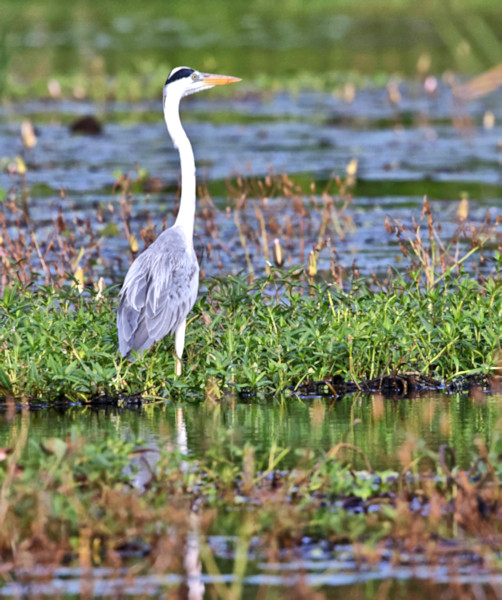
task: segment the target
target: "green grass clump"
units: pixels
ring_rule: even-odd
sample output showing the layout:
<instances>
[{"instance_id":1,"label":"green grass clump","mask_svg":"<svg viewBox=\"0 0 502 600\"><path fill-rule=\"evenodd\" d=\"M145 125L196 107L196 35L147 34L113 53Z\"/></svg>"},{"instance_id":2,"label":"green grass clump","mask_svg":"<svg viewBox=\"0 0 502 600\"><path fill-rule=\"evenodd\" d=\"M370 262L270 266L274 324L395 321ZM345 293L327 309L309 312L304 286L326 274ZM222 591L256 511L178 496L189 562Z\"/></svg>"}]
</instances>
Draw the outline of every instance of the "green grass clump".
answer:
<instances>
[{"instance_id":1,"label":"green grass clump","mask_svg":"<svg viewBox=\"0 0 502 600\"><path fill-rule=\"evenodd\" d=\"M95 394L114 395L140 393L145 397L194 396L198 398L231 390L241 393L274 393L306 381L338 376L355 381L396 373L417 372L446 380L465 375L494 373L499 368L500 352L498 332L502 329L502 288L497 280L489 279L482 283L462 274L457 278L446 277L434 287L427 289L397 277L389 289L377 292L363 281L354 281L350 292L345 293L335 286L296 284L295 273L274 273L249 285L243 276L207 281L208 288L189 317L182 377L175 378L172 338L167 338L132 363L118 356L115 324L116 290L79 293L77 287L29 289L14 286L6 289L0 302L1 335L0 382L6 394L26 398L84 400Z\"/></svg>"}]
</instances>

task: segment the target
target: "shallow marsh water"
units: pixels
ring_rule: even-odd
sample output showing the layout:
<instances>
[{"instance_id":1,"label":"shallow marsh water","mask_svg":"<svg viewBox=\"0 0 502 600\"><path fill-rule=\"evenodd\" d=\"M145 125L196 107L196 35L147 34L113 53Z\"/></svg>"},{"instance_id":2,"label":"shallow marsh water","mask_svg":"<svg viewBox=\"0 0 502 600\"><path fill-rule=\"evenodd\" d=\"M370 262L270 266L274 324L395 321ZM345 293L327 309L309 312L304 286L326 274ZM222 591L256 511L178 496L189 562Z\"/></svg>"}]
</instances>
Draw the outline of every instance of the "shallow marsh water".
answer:
<instances>
[{"instance_id":1,"label":"shallow marsh water","mask_svg":"<svg viewBox=\"0 0 502 600\"><path fill-rule=\"evenodd\" d=\"M218 404L154 404L135 409L66 407L17 412L13 419L5 414L0 417L0 447L11 447L22 420L29 421L29 441L26 451L50 437L65 439L75 429L92 439L110 436L142 441L142 447L152 451L142 455L134 481L140 490L151 474L144 461L155 465L159 449L170 448L205 462L205 457L218 452L222 440L231 441L236 449L236 461L242 460L238 452L247 442L255 448L258 462L265 461L273 445L291 450L277 468L286 470L297 464L299 453L308 452L320 457L342 440L363 449L374 469L398 473L402 467L398 450L406 440L424 440L427 449L436 452L441 444L451 445L461 468L471 465L475 439L479 437L489 448L500 427L502 416L502 395L477 393L469 394L429 394L412 398L384 398L380 395L347 397L334 402L319 397L245 403L229 398ZM441 597L473 589L498 596L502 589L502 577L482 569L473 558L472 551L464 549L431 567L425 558L413 554L413 564L393 564L391 548L380 547L380 560L361 564L351 546L306 538L293 550L284 549L279 562L271 563L251 546L240 598L287 598L302 585L319 590L327 599L373 597L416 598ZM0 596L10 598L25 596L73 598L85 593L87 597L123 597L142 598L171 592L186 585L200 594L189 597L204 599L218 581L229 585L239 579L234 571L236 537L226 534L208 536L207 543L219 569L219 575L197 572L190 580L180 573L130 575L113 569L95 568L85 572L77 568L65 567L48 572L41 567L16 578L0 588ZM359 456L349 451L343 456L358 469L366 466ZM420 462L419 471L434 472L435 465L426 459ZM193 550L198 557L199 547L195 541Z\"/></svg>"},{"instance_id":2,"label":"shallow marsh water","mask_svg":"<svg viewBox=\"0 0 502 600\"><path fill-rule=\"evenodd\" d=\"M4 414L0 419L0 446L9 447L13 442L11 436L17 422L29 418L30 443L37 443L51 436L63 438L75 427L93 438L113 433L132 440L138 437L153 448L172 446L195 458L201 458L223 438L230 439L239 449L249 442L260 459L267 457L272 445L291 449L292 457L284 460L284 468L296 464L295 451L307 450L321 455L343 440L363 450L375 470L398 469L401 464L396 451L406 439L424 440L429 449L437 451L442 443L453 447L459 465L466 468L471 462L475 439L478 435L489 446L502 421L502 395L481 392L477 395L432 393L412 398L385 398L380 395L369 396L355 395L334 401L318 397L302 399L292 397L282 400L245 403L228 398L215 407L212 403L155 404L136 409L101 408L95 407L44 408L16 414L13 424ZM346 456L359 468L366 467L361 458L351 452Z\"/></svg>"},{"instance_id":3,"label":"shallow marsh water","mask_svg":"<svg viewBox=\"0 0 502 600\"><path fill-rule=\"evenodd\" d=\"M242 580L243 588L239 600L254 600L258 598L277 600L296 598L296 588L318 591L325 600L359 600L369 598L380 598L427 600L431 598L499 598L502 593L502 581L500 577L479 573L479 569L460 568L454 576L440 566L432 573L429 567L374 568L362 569L352 560L344 556L339 560L304 560L289 564L285 570L278 566L270 572L247 576ZM0 597L10 599L33 595L39 598L62 598L69 600L80 598L137 598L168 597L179 589L186 593L187 588L184 577L175 575L138 577L131 579L106 569L97 569L89 574L75 569L63 568L53 573L53 579L47 582L44 572L40 573L40 582L28 584L13 581L0 591ZM216 578L202 575L198 580L198 595L188 596L197 600L214 596L215 581L229 585L236 579L231 575ZM216 538L212 545L217 548L220 542ZM475 595L471 595L471 590L475 590Z\"/></svg>"},{"instance_id":4,"label":"shallow marsh water","mask_svg":"<svg viewBox=\"0 0 502 600\"><path fill-rule=\"evenodd\" d=\"M199 97L184 102L182 116L195 149L200 184L208 184L212 204L200 202L195 242L203 256L202 265L207 276L242 271L248 267L233 214L239 190L230 195L225 182L238 176L264 178L271 173L289 175L304 191L299 193L307 213L300 226L297 206L277 188L269 198L266 191L256 198L256 185L238 216L247 233L249 256L256 273L264 273L266 256L260 244L260 226L254 210L261 208L269 231L269 251L276 236L286 244L286 267L299 265L319 238L323 209L322 191L326 189L336 197L336 186L327 182L338 176L344 178L350 159L358 159L357 180L352 199L340 214L340 225L329 223L326 235L342 267L349 269L355 262L361 274L384 274L390 266L400 268L403 259L394 235L385 231L384 220L388 215L411 227L412 217L419 219L424 195L429 196L435 216L441 221L443 241L451 238L459 230L458 203L462 197L469 198L468 226L480 226L489 211L492 223L501 212L502 187L500 142L502 138L500 93L468 105L459 105L448 87L439 82L435 94L427 94L420 82L401 84L401 101L397 105L390 102L385 89L359 90L351 103L324 93L244 97L234 99ZM0 153L5 167L19 153L28 166L25 189L19 176L0 171L0 189L15 191L18 203L27 197L27 209L41 245L51 234L59 206L67 221L74 221L82 244L86 246L85 227L86 219L101 239L101 255L94 267L96 276L104 275L107 282L120 282L131 258L120 215L120 194L112 190L118 174L149 174L132 192L131 228L136 237L149 221L161 229L163 216L172 223L177 187L179 164L163 123L160 102L134 104L110 103L97 106L88 103L35 101L0 108ZM67 125L81 114L97 113L104 123L104 134L96 136L71 135ZM22 119L31 118L39 134L36 147L24 150L19 132ZM319 256L319 270L327 273L332 256L326 248ZM452 118L460 116L471 119L471 126L454 127ZM459 235L461 248L469 248L468 227ZM201 216L203 207L214 213L209 220ZM499 240L497 234L488 241L488 247L495 247ZM143 191L151 185L162 187L162 191ZM306 250L300 251L300 236Z\"/></svg>"},{"instance_id":5,"label":"shallow marsh water","mask_svg":"<svg viewBox=\"0 0 502 600\"><path fill-rule=\"evenodd\" d=\"M402 102L397 107L389 103L385 89L359 91L351 104L327 94L278 95L269 98L243 97L238 100L199 98L185 104L184 118L195 147L200 180L207 182L216 209L217 241L200 218L197 223L198 244L216 247L203 264L207 275L240 271L247 266L234 222L225 209L234 202L226 192L225 181L238 175L264 177L272 171L293 176L307 188L311 180L316 183L315 201L329 178L343 176L352 157L359 160L357 187L345 213L352 223L343 239L332 236L342 265L349 268L355 257L362 273L384 273L389 266L399 266L400 253L393 237L384 230L386 214L410 224L412 215L419 219L424 193L431 197L433 210L440 215L445 239L458 228L457 206L463 191L469 194L469 222L479 225L489 209L493 219L501 213L500 94L461 109L473 117L474 128L455 129L451 120L456 108L448 88L440 86L437 96L427 96L419 83L402 87ZM395 450L409 437L424 440L432 451L447 443L455 450L459 465L468 466L476 435L489 445L501 423L502 397L482 394L428 395L410 399L352 396L333 403L320 398L244 403L227 400L218 406L162 404L127 410L71 407L62 411L55 408L16 414L13 421L30 420L30 445L50 436L64 437L76 423L89 436L101 436L113 431L129 438L139 435L152 450L168 444L194 456L203 456L222 435L230 436L238 448L249 441L264 458L272 445L323 453L343 440L363 449L375 469L397 469L401 466ZM58 207L62 206L66 217L83 223L87 217L98 231L115 222L120 230L119 194L112 191L117 171L135 173L136 165L162 181L163 192L149 193L136 189L132 197L135 234L145 225L147 213L159 228L166 211L170 220L177 187L178 159L167 138L158 103L94 105L83 103L34 102L2 107L0 115L0 156L8 161L22 153L28 168L25 190L18 176L0 172L0 187L27 199L27 208L40 240L51 234ZM372 596L379 593L418 598L449 592L457 586L485 586L484 592L500 594L500 579L480 572L476 565L459 563L455 568L395 567L382 560L374 567L360 568L347 548L327 549L306 540L298 558L286 560L274 570L257 559L244 582L243 598L254 598L259 586L270 586L269 597L288 598L289 586L303 573L309 586L320 587L327 598ZM49 583L11 583L0 591L7 598L32 593L44 596L76 597L85 583L80 570L58 570ZM110 282L120 282L130 258L123 233L102 239L103 262L95 267ZM242 212L242 221L257 229L253 205L259 203L268 216L295 219L289 198L278 195L266 200L252 197ZM114 597L128 585L118 575L98 570L91 572L90 596ZM98 137L72 136L67 126L78 114L98 113L104 122L104 134ZM130 597L159 593L180 585L178 574L164 578L146 577L127 589ZM232 536L213 537L209 541L226 580L231 581ZM30 117L39 131L37 147L23 151L18 129L24 117ZM313 210L307 230L306 247L317 239L320 219ZM0 446L11 445L12 423L3 418L0 422ZM257 272L264 271L264 253L254 247L251 260ZM482 119L489 109L495 116L495 126L484 129ZM292 240L291 264L298 264L300 257ZM357 455L346 455L358 468L364 466ZM321 270L328 268L329 256L321 253ZM209 589L215 579L205 574L202 580ZM285 457L284 468L294 463Z\"/></svg>"}]
</instances>

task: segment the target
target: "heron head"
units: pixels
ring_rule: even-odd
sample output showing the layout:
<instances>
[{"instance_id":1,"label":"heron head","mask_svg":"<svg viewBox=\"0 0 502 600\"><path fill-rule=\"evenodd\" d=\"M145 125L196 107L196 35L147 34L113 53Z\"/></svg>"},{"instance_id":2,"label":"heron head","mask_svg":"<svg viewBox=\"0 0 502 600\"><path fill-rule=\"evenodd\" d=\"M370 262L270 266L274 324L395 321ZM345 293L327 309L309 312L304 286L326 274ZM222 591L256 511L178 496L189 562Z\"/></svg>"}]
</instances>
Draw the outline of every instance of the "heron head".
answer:
<instances>
[{"instance_id":1,"label":"heron head","mask_svg":"<svg viewBox=\"0 0 502 600\"><path fill-rule=\"evenodd\" d=\"M203 73L188 67L177 67L172 70L167 79L164 88L164 96L168 91L176 92L180 98L212 87L218 85L224 85L240 81L240 78L222 75Z\"/></svg>"}]
</instances>

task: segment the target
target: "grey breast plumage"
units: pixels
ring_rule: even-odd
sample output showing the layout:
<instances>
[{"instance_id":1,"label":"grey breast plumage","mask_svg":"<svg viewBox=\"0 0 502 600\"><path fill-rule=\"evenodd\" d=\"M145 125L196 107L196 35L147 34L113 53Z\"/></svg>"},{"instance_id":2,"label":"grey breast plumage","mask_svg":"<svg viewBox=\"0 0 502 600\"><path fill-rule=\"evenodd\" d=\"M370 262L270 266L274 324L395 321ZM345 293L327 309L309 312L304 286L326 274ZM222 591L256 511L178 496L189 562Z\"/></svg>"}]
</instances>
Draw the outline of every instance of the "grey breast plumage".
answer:
<instances>
[{"instance_id":1,"label":"grey breast plumage","mask_svg":"<svg viewBox=\"0 0 502 600\"><path fill-rule=\"evenodd\" d=\"M127 274L122 288L117 316L117 324L120 351L123 356L129 356L132 350L142 352L151 346L154 342L175 331L186 318L194 304L197 296L199 277L199 267L192 245L188 245L182 231L176 227L172 227L161 234L154 243L141 254L133 263Z\"/></svg>"}]
</instances>

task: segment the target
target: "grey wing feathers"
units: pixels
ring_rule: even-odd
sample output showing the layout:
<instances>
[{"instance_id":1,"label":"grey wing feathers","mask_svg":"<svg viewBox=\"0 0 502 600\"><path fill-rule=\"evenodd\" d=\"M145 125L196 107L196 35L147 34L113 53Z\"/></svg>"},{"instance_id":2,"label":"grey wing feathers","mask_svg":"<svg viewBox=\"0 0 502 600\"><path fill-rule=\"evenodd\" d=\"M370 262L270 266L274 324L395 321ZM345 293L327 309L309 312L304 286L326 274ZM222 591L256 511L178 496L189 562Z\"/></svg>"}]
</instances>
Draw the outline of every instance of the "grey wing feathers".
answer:
<instances>
[{"instance_id":1,"label":"grey wing feathers","mask_svg":"<svg viewBox=\"0 0 502 600\"><path fill-rule=\"evenodd\" d=\"M157 240L134 261L126 276L121 293L117 317L117 326L119 337L119 348L122 355L128 357L132 350L140 353L168 334L173 333L186 318L194 304L197 296L199 267L192 247L188 248L182 232L170 229L161 234Z\"/></svg>"}]
</instances>

